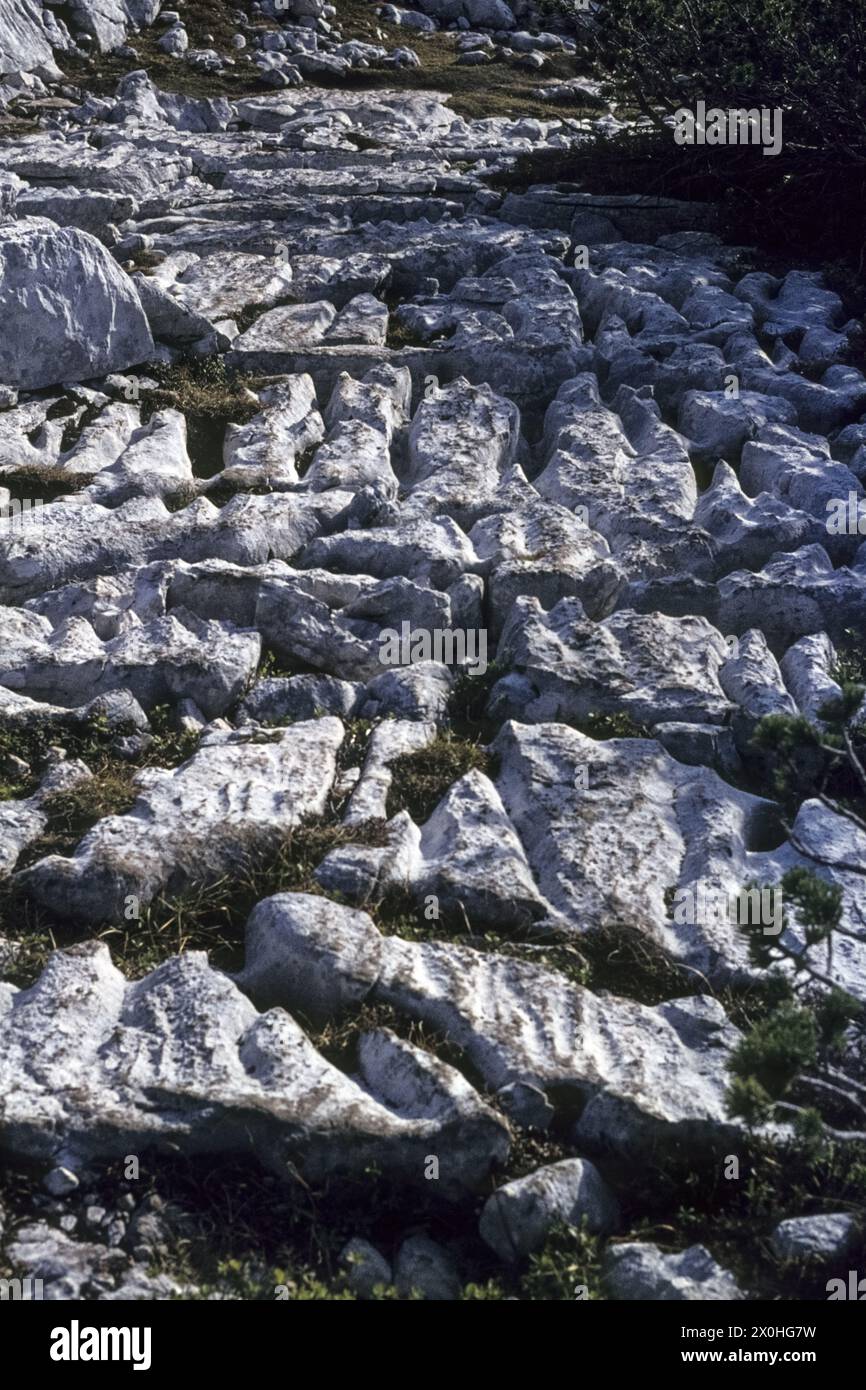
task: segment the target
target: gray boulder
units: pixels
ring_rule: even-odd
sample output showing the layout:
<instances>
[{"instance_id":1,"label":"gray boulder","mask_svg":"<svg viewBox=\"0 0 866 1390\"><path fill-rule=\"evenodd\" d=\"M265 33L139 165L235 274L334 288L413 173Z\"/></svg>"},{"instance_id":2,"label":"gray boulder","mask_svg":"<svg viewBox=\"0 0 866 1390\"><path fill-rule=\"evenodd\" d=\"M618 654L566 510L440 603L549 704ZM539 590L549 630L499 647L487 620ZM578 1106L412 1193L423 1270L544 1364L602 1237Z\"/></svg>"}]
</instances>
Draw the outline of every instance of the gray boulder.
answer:
<instances>
[{"instance_id":1,"label":"gray boulder","mask_svg":"<svg viewBox=\"0 0 866 1390\"><path fill-rule=\"evenodd\" d=\"M584 1226L592 1234L608 1234L619 1222L618 1203L594 1165L581 1158L572 1158L541 1168L525 1177L508 1183L497 1189L483 1206L479 1227L481 1236L503 1261L514 1261L541 1248L554 1225L563 1223L576 1227Z\"/></svg>"},{"instance_id":2,"label":"gray boulder","mask_svg":"<svg viewBox=\"0 0 866 1390\"><path fill-rule=\"evenodd\" d=\"M581 1109L574 1140L587 1152L634 1155L647 1145L688 1144L691 1157L711 1152L714 1145L735 1141L737 1130L726 1108L727 1058L739 1035L710 996L681 999L652 1008L624 999L598 996L542 966L464 945L381 936L367 914L290 893L260 904L251 918L250 953L238 981L300 1011L339 1016L348 1004L381 1003L449 1038L490 1089L501 1093L516 1123L537 1125L544 1113L548 1123L555 1107L565 1114Z\"/></svg>"},{"instance_id":3,"label":"gray boulder","mask_svg":"<svg viewBox=\"0 0 866 1390\"><path fill-rule=\"evenodd\" d=\"M655 1244L632 1242L612 1247L608 1252L602 1269L609 1294L614 1299L628 1301L735 1301L746 1298L732 1275L717 1263L703 1246L695 1245L678 1254L665 1255Z\"/></svg>"},{"instance_id":4,"label":"gray boulder","mask_svg":"<svg viewBox=\"0 0 866 1390\"><path fill-rule=\"evenodd\" d=\"M162 0L68 0L73 22L85 33L93 37L99 52L109 52L125 44L128 27L144 27L151 24L156 17L161 7Z\"/></svg>"},{"instance_id":5,"label":"gray boulder","mask_svg":"<svg viewBox=\"0 0 866 1390\"><path fill-rule=\"evenodd\" d=\"M361 1237L353 1237L343 1248L339 1255L340 1264L345 1268L348 1287L361 1299L371 1299L377 1287L388 1287L392 1281L392 1272L390 1264L371 1243Z\"/></svg>"},{"instance_id":6,"label":"gray boulder","mask_svg":"<svg viewBox=\"0 0 866 1390\"><path fill-rule=\"evenodd\" d=\"M459 1299L462 1286L454 1261L447 1251L426 1236L420 1235L406 1239L398 1250L394 1267L394 1281L399 1296L404 1299L421 1296L425 1301L454 1301Z\"/></svg>"},{"instance_id":7,"label":"gray boulder","mask_svg":"<svg viewBox=\"0 0 866 1390\"><path fill-rule=\"evenodd\" d=\"M310 894L286 893L263 900L253 911L245 927L245 969L235 977L237 984L263 1008L278 1003L320 1025L366 997L378 975L380 936L367 914Z\"/></svg>"},{"instance_id":8,"label":"gray boulder","mask_svg":"<svg viewBox=\"0 0 866 1390\"><path fill-rule=\"evenodd\" d=\"M353 717L364 687L324 675L302 675L291 677L278 677L259 680L240 704L238 724L254 721L273 724L302 719L313 719L325 714L346 718Z\"/></svg>"},{"instance_id":9,"label":"gray boulder","mask_svg":"<svg viewBox=\"0 0 866 1390\"><path fill-rule=\"evenodd\" d=\"M44 219L30 219L0 226L0 318L5 326L0 348L0 381L20 388L33 389L64 381L81 380L128 368L151 358L154 346L147 320L132 284L97 239L77 229L60 229Z\"/></svg>"},{"instance_id":10,"label":"gray boulder","mask_svg":"<svg viewBox=\"0 0 866 1390\"><path fill-rule=\"evenodd\" d=\"M822 1262L827 1262L844 1256L856 1245L860 1232L859 1224L851 1213L835 1213L788 1219L781 1222L774 1230L770 1238L771 1249L782 1261L803 1261L812 1259Z\"/></svg>"}]
</instances>

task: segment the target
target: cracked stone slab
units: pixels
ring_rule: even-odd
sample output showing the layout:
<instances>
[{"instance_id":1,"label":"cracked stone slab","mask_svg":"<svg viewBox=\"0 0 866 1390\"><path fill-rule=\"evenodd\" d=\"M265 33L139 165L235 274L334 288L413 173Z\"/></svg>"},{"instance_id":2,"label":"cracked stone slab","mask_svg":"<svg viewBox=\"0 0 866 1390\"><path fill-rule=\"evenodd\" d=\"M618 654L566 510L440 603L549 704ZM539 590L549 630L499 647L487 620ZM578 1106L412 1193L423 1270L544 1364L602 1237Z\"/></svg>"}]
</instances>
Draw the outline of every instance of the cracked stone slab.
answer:
<instances>
[{"instance_id":1,"label":"cracked stone slab","mask_svg":"<svg viewBox=\"0 0 866 1390\"><path fill-rule=\"evenodd\" d=\"M97 504L115 506L136 498L157 497L164 500L181 499L189 500L196 489L192 464L187 451L187 424L182 411L166 410L153 414L147 425L135 430L116 459L95 474L82 495ZM75 467L75 456L68 466Z\"/></svg>"},{"instance_id":2,"label":"cracked stone slab","mask_svg":"<svg viewBox=\"0 0 866 1390\"><path fill-rule=\"evenodd\" d=\"M229 357L229 364L243 371L254 372L277 372L293 369L287 359L294 353L320 345L336 316L336 310L331 302L323 301L272 308L261 315L251 327L234 341Z\"/></svg>"},{"instance_id":3,"label":"cracked stone slab","mask_svg":"<svg viewBox=\"0 0 866 1390\"><path fill-rule=\"evenodd\" d=\"M409 434L409 471L407 481L408 502L424 515L447 514L467 529L477 517L479 508L495 497L505 471L515 462L521 417L515 405L487 387L476 387L460 378L425 398L416 412Z\"/></svg>"},{"instance_id":4,"label":"cracked stone slab","mask_svg":"<svg viewBox=\"0 0 866 1390\"><path fill-rule=\"evenodd\" d=\"M714 773L675 762L655 741L636 739L596 742L559 723L527 727L513 722L505 724L492 745L501 760L497 785L505 808L521 839L540 890L577 932L622 917L656 933L669 949L677 945L665 905L665 887L678 881L690 853L698 862L709 863L714 843L719 854L735 835L743 849L752 819L759 818L768 803L729 788ZM709 964L699 928L692 928L692 940L684 944L685 951L700 955L702 968Z\"/></svg>"},{"instance_id":5,"label":"cracked stone slab","mask_svg":"<svg viewBox=\"0 0 866 1390\"><path fill-rule=\"evenodd\" d=\"M825 535L830 535L827 526L834 502L847 500L853 495L857 508L864 491L858 480L845 465L831 458L829 442L791 427L777 425L764 427L743 447L740 477L743 488L752 495L765 492L788 502L790 506L815 517L823 523ZM850 554L856 547L856 536L849 538Z\"/></svg>"},{"instance_id":6,"label":"cracked stone slab","mask_svg":"<svg viewBox=\"0 0 866 1390\"><path fill-rule=\"evenodd\" d=\"M82 921L121 921L127 897L134 896L144 905L163 891L175 891L191 881L212 881L255 850L265 850L306 817L324 813L344 732L342 722L332 717L270 731L263 737L247 732L228 733L220 741L206 739L190 760L175 770L149 769L136 776L140 794L127 815L104 817L89 831L70 858L50 855L19 876L18 881L34 899L56 913Z\"/></svg>"},{"instance_id":7,"label":"cracked stone slab","mask_svg":"<svg viewBox=\"0 0 866 1390\"><path fill-rule=\"evenodd\" d=\"M814 516L765 491L758 490L756 495L749 496L743 489L736 473L721 459L714 470L711 487L699 497L693 518L695 525L702 527L716 542L720 572L742 569L758 570L779 550L794 551L805 545L826 543L829 539L825 526Z\"/></svg>"},{"instance_id":8,"label":"cracked stone slab","mask_svg":"<svg viewBox=\"0 0 866 1390\"><path fill-rule=\"evenodd\" d=\"M336 487L346 490L359 490L367 486L374 488L379 496L390 499L397 498L399 483L392 466L388 440L379 430L361 420L343 419L329 434L328 438L317 450L314 458L304 477L304 486L315 491Z\"/></svg>"},{"instance_id":9,"label":"cracked stone slab","mask_svg":"<svg viewBox=\"0 0 866 1390\"><path fill-rule=\"evenodd\" d=\"M436 725L426 721L386 720L375 728L371 736L359 780L352 794L344 819L345 825L356 825L368 820L384 820L386 816L386 805L392 781L391 763L399 757L421 750L436 738Z\"/></svg>"},{"instance_id":10,"label":"cracked stone slab","mask_svg":"<svg viewBox=\"0 0 866 1390\"><path fill-rule=\"evenodd\" d=\"M737 398L730 398L723 391L709 392L687 392L681 404L678 426L683 435L687 437L698 454L712 458L722 457L730 462L738 462L744 444L769 423L796 423L796 411L789 402L753 391L742 391Z\"/></svg>"},{"instance_id":11,"label":"cracked stone slab","mask_svg":"<svg viewBox=\"0 0 866 1390\"><path fill-rule=\"evenodd\" d=\"M509 1146L508 1126L455 1070L383 1029L360 1037L358 1074L348 1077L323 1058L297 1023L280 1008L261 1015L228 977L211 968L202 952L171 958L142 979L130 984L112 964L107 946L94 942L54 954L31 989L4 991L1 1005L0 1119L6 1151L73 1170L94 1159L107 1160L148 1149L225 1154L252 1153L284 1180L298 1170L308 1181L365 1173L372 1165L391 1177L421 1186L426 1154L442 1153L442 1189L452 1197L481 1185L492 1164L504 1160Z\"/></svg>"},{"instance_id":12,"label":"cracked stone slab","mask_svg":"<svg viewBox=\"0 0 866 1390\"><path fill-rule=\"evenodd\" d=\"M291 264L277 256L272 257L241 252L225 251L201 257L180 271L173 285L177 299L189 309L213 321L235 317L251 306L271 308L281 299L292 293L293 274Z\"/></svg>"},{"instance_id":13,"label":"cracked stone slab","mask_svg":"<svg viewBox=\"0 0 866 1390\"><path fill-rule=\"evenodd\" d=\"M512 929L523 932L556 926L555 914L537 889L519 839L507 815L493 782L475 769L455 782L421 829L417 875L412 891L422 900L435 893L440 909L464 912L472 922L501 931Z\"/></svg>"},{"instance_id":14,"label":"cracked stone slab","mask_svg":"<svg viewBox=\"0 0 866 1390\"><path fill-rule=\"evenodd\" d=\"M307 374L288 376L282 381L261 391L258 398L264 409L244 425L228 424L223 447L224 472L216 476L221 481L236 480L241 486L259 481L297 486L299 479L296 466L298 457L324 440L325 427L318 409L314 383Z\"/></svg>"},{"instance_id":15,"label":"cracked stone slab","mask_svg":"<svg viewBox=\"0 0 866 1390\"><path fill-rule=\"evenodd\" d=\"M843 925L858 931L857 900L866 859L866 835L816 800L803 802L788 838L783 832L774 802L732 788L710 769L679 763L654 740L624 739L594 741L561 724L530 726L505 723L490 747L501 763L496 785L506 811L519 836L538 889L575 934L615 921L627 921L654 938L677 959L718 981L749 977L747 930L778 927L775 905L771 922L740 925L727 912L708 907L708 900L727 902L753 884L767 890L779 884L787 869L806 866L842 888ZM866 993L866 950L859 939L842 938L831 969L834 980L860 998ZM802 949L805 940L794 913L782 939L793 949ZM819 968L824 969L824 951L813 946Z\"/></svg>"},{"instance_id":16,"label":"cracked stone slab","mask_svg":"<svg viewBox=\"0 0 866 1390\"><path fill-rule=\"evenodd\" d=\"M823 631L834 641L844 640L845 630L861 631L866 623L866 577L859 552L852 567L835 568L824 546L811 544L791 553L775 554L759 572L739 570L718 581L719 609L718 624L724 632L741 633L751 628L760 629L771 649L780 655L799 638Z\"/></svg>"},{"instance_id":17,"label":"cracked stone slab","mask_svg":"<svg viewBox=\"0 0 866 1390\"><path fill-rule=\"evenodd\" d=\"M192 698L210 718L223 713L241 695L252 678L260 658L262 641L256 631L240 631L225 623L203 621L179 608L169 615L129 626L106 643L100 641L88 620L72 616L52 631L49 621L20 609L0 609L0 628L4 636L4 653L0 666L0 681L5 687L60 706L81 706L90 696L127 688L143 706L150 708L169 699Z\"/></svg>"},{"instance_id":18,"label":"cracked stone slab","mask_svg":"<svg viewBox=\"0 0 866 1390\"><path fill-rule=\"evenodd\" d=\"M604 538L567 509L541 500L529 484L516 509L497 511L475 523L469 537L488 571L487 581L493 631L498 636L514 602L522 595L536 597L544 607L552 608L559 599L573 595L580 600L588 615L595 620L608 616L626 589L626 579Z\"/></svg>"},{"instance_id":19,"label":"cracked stone slab","mask_svg":"<svg viewBox=\"0 0 866 1390\"><path fill-rule=\"evenodd\" d=\"M719 670L730 654L721 634L703 618L672 618L657 614L639 614L624 609L598 623L589 620L578 598L563 598L546 614L536 598L518 598L507 619L497 650L497 665L512 668L514 675L505 676L491 692L490 709L531 723L557 719L580 722L592 713L627 713L638 723L650 725L667 720L723 723L732 709L719 682Z\"/></svg>"},{"instance_id":20,"label":"cracked stone slab","mask_svg":"<svg viewBox=\"0 0 866 1390\"><path fill-rule=\"evenodd\" d=\"M52 50L48 35L42 21L42 6L35 0L0 0L0 75L22 72L31 72L39 68L54 68L54 63Z\"/></svg>"},{"instance_id":21,"label":"cracked stone slab","mask_svg":"<svg viewBox=\"0 0 866 1390\"><path fill-rule=\"evenodd\" d=\"M39 514L39 526L0 531L0 602L17 603L68 583L116 573L162 559L182 560L193 563L211 558L250 567L273 559L290 560L319 535L353 501L350 494L334 489L318 494L239 494L219 510L204 497L173 513L159 498L135 497L115 508L77 499L48 503Z\"/></svg>"},{"instance_id":22,"label":"cracked stone slab","mask_svg":"<svg viewBox=\"0 0 866 1390\"><path fill-rule=\"evenodd\" d=\"M842 688L832 675L838 659L836 650L826 633L818 633L801 639L790 647L780 663L781 674L801 713L814 722L819 722L820 713L825 706L830 705L842 698Z\"/></svg>"},{"instance_id":23,"label":"cracked stone slab","mask_svg":"<svg viewBox=\"0 0 866 1390\"><path fill-rule=\"evenodd\" d=\"M547 1095L564 1114L578 1113L577 1142L595 1152L634 1153L647 1143L687 1141L695 1150L732 1139L735 1129L726 1111L727 1058L739 1035L718 1003L705 995L651 1008L625 999L598 996L545 968L467 946L381 936L367 915L334 903L309 902L301 895L287 894L259 905L248 925L246 966L239 980L247 988L272 991L293 1009L316 1008L338 1014L348 1001L383 1002L438 1031L460 1049L492 1090ZM531 1102L531 1120L515 1104L517 1122L537 1123L538 1103Z\"/></svg>"}]
</instances>

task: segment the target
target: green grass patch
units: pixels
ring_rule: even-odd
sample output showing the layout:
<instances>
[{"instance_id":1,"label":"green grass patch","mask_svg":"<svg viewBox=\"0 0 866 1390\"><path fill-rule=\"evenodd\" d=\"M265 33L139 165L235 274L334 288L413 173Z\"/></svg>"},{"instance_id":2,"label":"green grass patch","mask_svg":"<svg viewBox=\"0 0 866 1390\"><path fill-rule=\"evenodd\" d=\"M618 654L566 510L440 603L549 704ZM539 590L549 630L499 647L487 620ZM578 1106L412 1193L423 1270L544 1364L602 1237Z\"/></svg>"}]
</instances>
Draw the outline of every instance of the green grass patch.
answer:
<instances>
[{"instance_id":1,"label":"green grass patch","mask_svg":"<svg viewBox=\"0 0 866 1390\"><path fill-rule=\"evenodd\" d=\"M595 993L603 989L651 1006L672 998L695 994L701 983L692 971L685 971L655 940L639 927L619 922L611 922L603 927L592 930L580 936L580 950L588 965L588 985Z\"/></svg>"},{"instance_id":2,"label":"green grass patch","mask_svg":"<svg viewBox=\"0 0 866 1390\"><path fill-rule=\"evenodd\" d=\"M603 1242L585 1232L560 1223L551 1232L543 1249L529 1257L527 1268L520 1285L522 1299L528 1301L596 1301L605 1299L605 1295L601 1281L601 1258Z\"/></svg>"},{"instance_id":3,"label":"green grass patch","mask_svg":"<svg viewBox=\"0 0 866 1390\"><path fill-rule=\"evenodd\" d=\"M589 737L600 741L622 738L651 738L652 734L646 726L634 720L627 712L621 711L612 713L592 713L574 724L579 731Z\"/></svg>"},{"instance_id":4,"label":"green grass patch","mask_svg":"<svg viewBox=\"0 0 866 1390\"><path fill-rule=\"evenodd\" d=\"M53 757L52 750L62 746L69 759L79 759L85 762L98 781L118 782L139 767L176 767L191 757L198 745L199 735L176 729L171 708L166 705L152 708L149 716L150 734L134 757L118 753L117 740L141 734L131 722L111 725L105 717L97 714L80 721L70 711L69 724L51 718L24 726L8 715L0 729L0 769L8 765L11 758L19 759L30 767L29 775L13 783L13 794L18 797L30 795L38 787Z\"/></svg>"},{"instance_id":5,"label":"green grass patch","mask_svg":"<svg viewBox=\"0 0 866 1390\"><path fill-rule=\"evenodd\" d=\"M18 860L15 870L21 870L49 855L70 856L88 831L99 821L110 816L123 815L130 810L138 796L133 780L136 770L133 766L118 764L102 769L99 774L68 789L53 793L44 800L42 810L46 817L46 824L40 836L27 847Z\"/></svg>"},{"instance_id":6,"label":"green grass patch","mask_svg":"<svg viewBox=\"0 0 866 1390\"><path fill-rule=\"evenodd\" d=\"M180 891L163 895L143 907L139 918L119 923L78 924L51 916L27 900L12 880L0 885L0 934L24 943L25 951L7 977L21 987L34 982L52 950L96 938L109 944L115 963L130 979L143 977L168 957L189 950L206 950L216 968L234 970L242 966L245 922L255 905L266 897L285 892L323 893L312 873L328 852L346 843L385 844L384 826L374 821L350 831L335 823L309 822L287 833L268 850L251 851L239 858L235 866L215 881L190 884ZM122 814L125 783L102 782L89 799L60 803L51 818L51 837L46 833L26 859L30 864L46 853L69 853L89 826L90 815Z\"/></svg>"}]
</instances>

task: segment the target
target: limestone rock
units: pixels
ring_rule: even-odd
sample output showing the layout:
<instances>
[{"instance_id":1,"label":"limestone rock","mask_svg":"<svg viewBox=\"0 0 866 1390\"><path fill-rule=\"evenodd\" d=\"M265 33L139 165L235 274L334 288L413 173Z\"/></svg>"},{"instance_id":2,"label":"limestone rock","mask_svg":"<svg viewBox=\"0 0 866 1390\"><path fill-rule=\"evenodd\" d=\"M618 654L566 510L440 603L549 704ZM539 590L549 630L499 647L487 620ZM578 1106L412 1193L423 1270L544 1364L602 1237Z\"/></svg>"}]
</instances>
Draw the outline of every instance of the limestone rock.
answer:
<instances>
[{"instance_id":1,"label":"limestone rock","mask_svg":"<svg viewBox=\"0 0 866 1390\"><path fill-rule=\"evenodd\" d=\"M858 1239L858 1227L853 1215L846 1213L838 1213L788 1219L781 1222L772 1233L770 1240L771 1248L778 1258L785 1261L803 1261L811 1259L827 1262L845 1256Z\"/></svg>"},{"instance_id":2,"label":"limestone rock","mask_svg":"<svg viewBox=\"0 0 866 1390\"><path fill-rule=\"evenodd\" d=\"M334 773L334 758L344 735L340 720L329 718L274 731L265 742L244 733L223 735L219 741L206 741L189 762L171 772L154 769L139 779L141 793L128 815L102 819L86 836L70 859L50 855L19 877L36 900L65 915L87 921L122 920L126 897L135 896L143 905L167 887L176 888L191 880L214 879L252 850L265 849L308 815L322 814Z\"/></svg>"},{"instance_id":3,"label":"limestone rock","mask_svg":"<svg viewBox=\"0 0 866 1390\"><path fill-rule=\"evenodd\" d=\"M641 1242L631 1242L611 1247L606 1257L603 1272L610 1295L618 1300L687 1301L736 1301L745 1297L730 1273L723 1269L703 1246L691 1246L680 1254L666 1255L655 1245Z\"/></svg>"},{"instance_id":4,"label":"limestone rock","mask_svg":"<svg viewBox=\"0 0 866 1390\"><path fill-rule=\"evenodd\" d=\"M394 1281L398 1294L402 1299L420 1295L424 1300L453 1301L459 1298L462 1286L453 1260L443 1248L426 1236L413 1236L403 1242L397 1253L394 1269Z\"/></svg>"},{"instance_id":5,"label":"limestone rock","mask_svg":"<svg viewBox=\"0 0 866 1390\"><path fill-rule=\"evenodd\" d=\"M16 387L32 389L64 381L84 380L112 371L122 371L151 358L154 346L145 316L132 284L96 239L78 229L59 229L45 219L27 219L0 227L0 313L6 330L0 348L0 380Z\"/></svg>"},{"instance_id":6,"label":"limestone rock","mask_svg":"<svg viewBox=\"0 0 866 1390\"><path fill-rule=\"evenodd\" d=\"M618 1204L594 1165L580 1158L566 1160L538 1169L526 1177L514 1180L499 1187L487 1200L480 1217L480 1233L485 1241L503 1261L514 1261L542 1247L550 1230L560 1222L579 1228L583 1226L592 1234L607 1233L617 1225L619 1217Z\"/></svg>"},{"instance_id":7,"label":"limestone rock","mask_svg":"<svg viewBox=\"0 0 866 1390\"><path fill-rule=\"evenodd\" d=\"M309 1180L363 1173L372 1165L410 1184L422 1184L424 1156L432 1150L453 1155L439 1189L456 1198L477 1186L508 1150L508 1128L457 1072L384 1031L361 1035L358 1078L344 1075L321 1057L300 1027L279 1008L261 1015L228 978L209 967L203 953L191 952L168 960L145 978L129 984L114 966L105 945L93 943L54 954L34 986L3 998L0 1109L6 1149L21 1156L73 1165L169 1145L191 1154L250 1151L283 1179L297 1169Z\"/></svg>"}]
</instances>

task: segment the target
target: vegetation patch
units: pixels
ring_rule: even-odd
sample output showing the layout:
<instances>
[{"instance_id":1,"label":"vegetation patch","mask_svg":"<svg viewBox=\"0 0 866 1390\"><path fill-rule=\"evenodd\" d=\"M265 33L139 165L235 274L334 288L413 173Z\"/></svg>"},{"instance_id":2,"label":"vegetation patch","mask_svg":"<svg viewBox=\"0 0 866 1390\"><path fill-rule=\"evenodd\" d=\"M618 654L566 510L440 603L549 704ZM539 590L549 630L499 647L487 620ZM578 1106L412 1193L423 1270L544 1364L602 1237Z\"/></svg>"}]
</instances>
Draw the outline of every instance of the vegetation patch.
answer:
<instances>
[{"instance_id":1,"label":"vegetation patch","mask_svg":"<svg viewBox=\"0 0 866 1390\"><path fill-rule=\"evenodd\" d=\"M680 965L643 928L614 921L580 936L580 951L588 967L587 985L596 993L603 990L653 1006L672 998L688 996L700 991L702 984L700 977Z\"/></svg>"},{"instance_id":2,"label":"vegetation patch","mask_svg":"<svg viewBox=\"0 0 866 1390\"><path fill-rule=\"evenodd\" d=\"M44 467L33 466L0 473L0 486L9 490L11 503L40 502L46 504L55 501L61 497L73 495L89 485L92 480L92 475L77 474L71 470L58 467ZM20 523L25 535L28 512L24 512ZM29 514L34 518L32 525L36 527L38 523L35 518L39 514L34 511ZM13 532L16 522L13 512L12 517Z\"/></svg>"},{"instance_id":3,"label":"vegetation patch","mask_svg":"<svg viewBox=\"0 0 866 1390\"><path fill-rule=\"evenodd\" d=\"M46 825L38 839L31 843L19 858L16 869L21 870L49 855L70 856L88 831L99 821L109 816L123 815L130 810L138 796L134 783L136 768L118 762L104 767L99 773L69 789L53 793L44 800L42 808L46 818Z\"/></svg>"},{"instance_id":4,"label":"vegetation patch","mask_svg":"<svg viewBox=\"0 0 866 1390\"><path fill-rule=\"evenodd\" d=\"M619 738L652 738L651 731L644 725L634 720L627 712L619 711L612 713L591 713L581 720L574 722L580 733L597 740L605 740Z\"/></svg>"},{"instance_id":5,"label":"vegetation patch","mask_svg":"<svg viewBox=\"0 0 866 1390\"><path fill-rule=\"evenodd\" d=\"M133 253L129 258L131 271L149 275L166 259L166 253L147 249L143 249Z\"/></svg>"},{"instance_id":6,"label":"vegetation patch","mask_svg":"<svg viewBox=\"0 0 866 1390\"><path fill-rule=\"evenodd\" d=\"M842 687L849 685L862 687L866 699L866 640L862 634L850 629L845 632L842 642L837 643L837 660L835 666L830 675Z\"/></svg>"},{"instance_id":7,"label":"vegetation patch","mask_svg":"<svg viewBox=\"0 0 866 1390\"><path fill-rule=\"evenodd\" d=\"M644 126L519 163L515 172L497 176L497 186L519 188L532 183L570 183L597 193L637 193L709 202L719 206L722 232L728 240L764 248L789 270L793 265L839 265L862 287L866 247L866 141L861 115L866 98L866 14L842 0L703 0L698 21L691 0L621 0L596 11L589 26L568 0L559 0L558 13L589 46L594 69L622 114L641 113ZM758 145L678 145L665 121L681 108L695 110L698 99L728 109L783 110L783 147L768 159Z\"/></svg>"},{"instance_id":8,"label":"vegetation patch","mask_svg":"<svg viewBox=\"0 0 866 1390\"><path fill-rule=\"evenodd\" d=\"M606 1297L601 1280L601 1261L603 1242L583 1229L577 1230L564 1224L558 1224L550 1233L543 1249L529 1256L526 1270L520 1282L520 1296L523 1301L599 1301Z\"/></svg>"},{"instance_id":9,"label":"vegetation patch","mask_svg":"<svg viewBox=\"0 0 866 1390\"><path fill-rule=\"evenodd\" d=\"M478 770L489 776L493 775L493 760L489 752L478 744L459 737L449 730L440 734L425 748L399 756L390 765L392 779L387 802L387 815L389 819L405 808L419 826L427 820L454 782L471 770Z\"/></svg>"},{"instance_id":10,"label":"vegetation patch","mask_svg":"<svg viewBox=\"0 0 866 1390\"><path fill-rule=\"evenodd\" d=\"M632 1223L629 1238L653 1241L674 1252L698 1243L707 1246L722 1266L732 1272L741 1288L764 1300L825 1300L828 1271L819 1262L783 1263L773 1254L768 1238L780 1221L799 1216L861 1209L866 1153L843 1152L830 1146L820 1157L804 1153L797 1144L772 1146L755 1138L738 1148L739 1174L736 1178L725 1177L725 1160L721 1158L714 1171L694 1170L673 1176L665 1167L650 1163L632 1190L630 1184L622 1190L626 1219ZM866 1241L850 1254L851 1267L862 1267Z\"/></svg>"},{"instance_id":11,"label":"vegetation patch","mask_svg":"<svg viewBox=\"0 0 866 1390\"><path fill-rule=\"evenodd\" d=\"M139 978L153 970L169 956L189 950L206 950L216 968L237 969L243 964L244 927L253 907L265 898L284 892L323 893L312 873L328 852L349 842L374 846L385 844L384 826L376 821L348 830L339 825L315 820L293 829L268 850L246 853L232 869L213 882L193 882L178 892L167 893L142 908L140 917L127 922L80 925L56 918L29 902L13 883L0 884L0 934L26 946L8 977L19 986L33 983L52 950L95 938L107 941L117 966L131 979ZM88 813L95 809L94 801L59 807L55 823L58 827L50 844L45 836L27 862L65 846L68 852L85 832ZM98 816L120 813L118 809L107 810L109 788L105 789ZM117 784L115 809L122 805L123 782Z\"/></svg>"},{"instance_id":12,"label":"vegetation patch","mask_svg":"<svg viewBox=\"0 0 866 1390\"><path fill-rule=\"evenodd\" d=\"M156 364L147 370L159 383L159 389L145 392L142 397L142 419L145 424L156 411L170 408L182 411L186 418L188 451L196 478L211 478L223 468L223 445L227 424L245 424L260 412L260 406L250 387L250 378L228 370L222 357L215 356L208 358L189 358L170 366Z\"/></svg>"}]
</instances>

